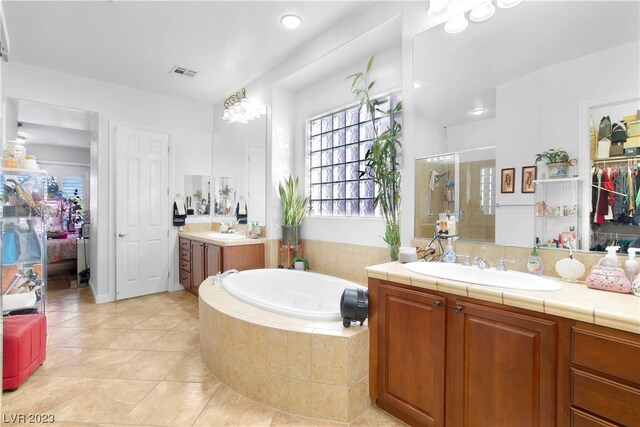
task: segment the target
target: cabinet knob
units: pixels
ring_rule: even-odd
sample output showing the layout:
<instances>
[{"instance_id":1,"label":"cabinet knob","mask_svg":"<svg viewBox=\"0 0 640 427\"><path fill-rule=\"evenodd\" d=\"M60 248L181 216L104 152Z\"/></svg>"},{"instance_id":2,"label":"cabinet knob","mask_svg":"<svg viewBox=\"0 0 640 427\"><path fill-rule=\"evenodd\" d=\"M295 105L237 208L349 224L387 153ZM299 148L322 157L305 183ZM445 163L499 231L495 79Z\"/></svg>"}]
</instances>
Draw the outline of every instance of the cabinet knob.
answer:
<instances>
[{"instance_id":1,"label":"cabinet knob","mask_svg":"<svg viewBox=\"0 0 640 427\"><path fill-rule=\"evenodd\" d=\"M455 312L458 313L462 312L463 308L464 307L460 305L456 305L454 308Z\"/></svg>"},{"instance_id":2,"label":"cabinet knob","mask_svg":"<svg viewBox=\"0 0 640 427\"><path fill-rule=\"evenodd\" d=\"M436 308L441 307L442 305L442 301L440 300L436 300L435 302L434 300L433 307Z\"/></svg>"}]
</instances>

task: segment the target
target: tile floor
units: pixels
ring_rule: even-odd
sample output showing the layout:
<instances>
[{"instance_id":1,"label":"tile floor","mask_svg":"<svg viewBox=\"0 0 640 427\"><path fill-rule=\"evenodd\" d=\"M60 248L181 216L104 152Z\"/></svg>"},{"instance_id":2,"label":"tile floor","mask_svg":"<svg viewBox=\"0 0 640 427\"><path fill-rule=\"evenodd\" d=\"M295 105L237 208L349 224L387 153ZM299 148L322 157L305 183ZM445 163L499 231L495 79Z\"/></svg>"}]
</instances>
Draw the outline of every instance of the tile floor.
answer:
<instances>
[{"instance_id":1,"label":"tile floor","mask_svg":"<svg viewBox=\"0 0 640 427\"><path fill-rule=\"evenodd\" d=\"M341 424L296 416L275 410L244 397L220 383L203 363L199 354L198 309L197 298L186 292L165 293L99 305L94 304L88 288L50 290L47 302L49 336L46 361L17 391L2 393L2 411L5 422L13 414L54 414L56 427L81 426L328 426ZM394 426L405 425L382 411L372 409L353 422L352 426Z\"/></svg>"}]
</instances>

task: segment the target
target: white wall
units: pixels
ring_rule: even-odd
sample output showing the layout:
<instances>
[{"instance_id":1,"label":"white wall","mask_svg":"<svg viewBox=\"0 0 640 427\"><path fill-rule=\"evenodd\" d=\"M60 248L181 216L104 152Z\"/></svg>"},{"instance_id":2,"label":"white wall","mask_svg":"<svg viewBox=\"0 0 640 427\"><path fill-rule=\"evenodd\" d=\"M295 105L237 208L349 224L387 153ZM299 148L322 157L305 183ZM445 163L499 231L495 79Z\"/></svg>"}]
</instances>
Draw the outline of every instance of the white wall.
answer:
<instances>
[{"instance_id":1,"label":"white wall","mask_svg":"<svg viewBox=\"0 0 640 427\"><path fill-rule=\"evenodd\" d=\"M10 62L8 66L7 96L16 98L97 112L99 116L96 144L92 144L90 156L92 170L91 183L92 196L91 200L92 239L91 258L92 289L99 303L115 299L115 247L114 243L115 229L114 206L110 204L110 193L113 189L113 162L110 158L109 141L109 121L118 121L172 130L174 137L171 156L172 169L170 199L178 192L184 193L184 176L188 174L211 175L212 106L147 92L46 69ZM169 252L173 257L170 261L174 267L170 281L172 287L179 286L175 273L177 265L176 230L174 229L170 241L172 245Z\"/></svg>"},{"instance_id":2,"label":"white wall","mask_svg":"<svg viewBox=\"0 0 640 427\"><path fill-rule=\"evenodd\" d=\"M80 163L87 165L90 163L90 147L82 148L40 144L27 143L27 152L35 156L38 162L45 161Z\"/></svg>"},{"instance_id":3,"label":"white wall","mask_svg":"<svg viewBox=\"0 0 640 427\"><path fill-rule=\"evenodd\" d=\"M640 90L640 65L636 55L640 50L639 42L635 42L565 62L539 70L497 88L496 125L496 143L497 149L496 168L498 172L503 168L516 168L516 189L521 187L521 167L534 164L535 155L549 148L562 148L569 152L571 158L577 158L579 150L580 139L580 103L627 92ZM496 210L496 244L530 246L533 242L533 207L505 207ZM534 196L517 191L512 194L497 194L497 202L501 204L517 204L534 205ZM623 66L617 66L621 58L626 58ZM514 230L529 230L525 233L514 233ZM545 167L540 163L538 176ZM630 53L635 52L635 61ZM578 161L588 162L587 158Z\"/></svg>"}]
</instances>

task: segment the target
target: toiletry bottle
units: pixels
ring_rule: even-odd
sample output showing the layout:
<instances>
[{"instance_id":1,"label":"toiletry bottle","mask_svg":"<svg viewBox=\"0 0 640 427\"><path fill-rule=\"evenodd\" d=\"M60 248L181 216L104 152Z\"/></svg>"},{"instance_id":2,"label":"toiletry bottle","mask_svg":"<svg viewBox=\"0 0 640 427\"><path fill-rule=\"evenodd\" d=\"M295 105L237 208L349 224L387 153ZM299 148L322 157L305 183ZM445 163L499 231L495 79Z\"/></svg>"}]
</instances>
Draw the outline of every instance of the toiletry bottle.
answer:
<instances>
[{"instance_id":1,"label":"toiletry bottle","mask_svg":"<svg viewBox=\"0 0 640 427\"><path fill-rule=\"evenodd\" d=\"M620 293L632 293L632 287L631 282L619 264L616 252L617 252L620 246L606 246L607 255L600 260L591 270L585 281L586 286L590 288Z\"/></svg>"},{"instance_id":2,"label":"toiletry bottle","mask_svg":"<svg viewBox=\"0 0 640 427\"><path fill-rule=\"evenodd\" d=\"M452 245L452 238L450 237L447 239L448 243L442 256L442 260L445 262L450 263L455 263L456 261L456 254Z\"/></svg>"},{"instance_id":3,"label":"toiletry bottle","mask_svg":"<svg viewBox=\"0 0 640 427\"><path fill-rule=\"evenodd\" d=\"M527 263L527 271L532 274L541 275L543 274L543 264L541 259L539 255L537 246L534 246L529 259Z\"/></svg>"},{"instance_id":4,"label":"toiletry bottle","mask_svg":"<svg viewBox=\"0 0 640 427\"><path fill-rule=\"evenodd\" d=\"M640 249L629 247L628 250L628 260L625 261L625 272L630 281L633 281L638 274L638 262L635 258L636 253Z\"/></svg>"},{"instance_id":5,"label":"toiletry bottle","mask_svg":"<svg viewBox=\"0 0 640 427\"><path fill-rule=\"evenodd\" d=\"M632 291L633 295L640 297L640 274L638 274L635 278L632 283Z\"/></svg>"},{"instance_id":6,"label":"toiletry bottle","mask_svg":"<svg viewBox=\"0 0 640 427\"><path fill-rule=\"evenodd\" d=\"M455 236L456 234L457 236L457 220L455 215L451 215L449 218L448 226L449 228L449 235Z\"/></svg>"}]
</instances>

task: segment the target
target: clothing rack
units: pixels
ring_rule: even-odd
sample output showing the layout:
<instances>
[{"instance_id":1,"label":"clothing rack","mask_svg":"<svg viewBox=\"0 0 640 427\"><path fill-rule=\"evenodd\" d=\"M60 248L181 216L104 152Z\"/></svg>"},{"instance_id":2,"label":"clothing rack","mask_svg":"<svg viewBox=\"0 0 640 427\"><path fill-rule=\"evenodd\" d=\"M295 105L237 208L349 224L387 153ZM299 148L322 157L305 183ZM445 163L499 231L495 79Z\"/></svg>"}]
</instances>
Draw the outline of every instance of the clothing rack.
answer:
<instances>
[{"instance_id":1,"label":"clothing rack","mask_svg":"<svg viewBox=\"0 0 640 427\"><path fill-rule=\"evenodd\" d=\"M620 236L625 237L631 237L636 238L640 237L640 228L638 233L637 234L631 233L607 232L603 231L593 231L593 234L597 236L603 236L607 237L608 236L611 238L616 237L617 240Z\"/></svg>"},{"instance_id":2,"label":"clothing rack","mask_svg":"<svg viewBox=\"0 0 640 427\"><path fill-rule=\"evenodd\" d=\"M607 189L603 187L592 184L592 187L605 191L619 195L626 197L630 196L629 195L624 193L617 192L613 190Z\"/></svg>"}]
</instances>

